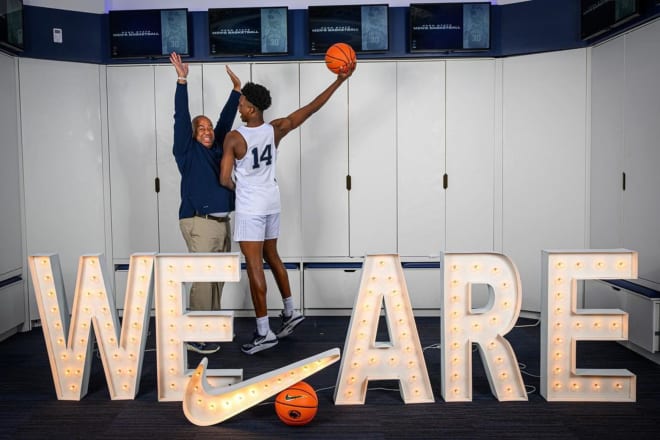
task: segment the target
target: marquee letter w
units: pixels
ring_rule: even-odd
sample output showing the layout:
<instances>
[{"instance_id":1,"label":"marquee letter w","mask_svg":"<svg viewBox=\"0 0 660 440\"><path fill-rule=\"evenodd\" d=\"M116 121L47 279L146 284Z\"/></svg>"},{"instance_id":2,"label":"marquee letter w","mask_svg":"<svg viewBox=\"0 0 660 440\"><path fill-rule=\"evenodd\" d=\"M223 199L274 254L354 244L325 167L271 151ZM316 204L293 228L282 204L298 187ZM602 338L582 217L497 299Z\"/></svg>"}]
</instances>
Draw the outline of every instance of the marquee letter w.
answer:
<instances>
[{"instance_id":1,"label":"marquee letter w","mask_svg":"<svg viewBox=\"0 0 660 440\"><path fill-rule=\"evenodd\" d=\"M111 398L115 400L135 398L139 384L148 327L153 285L154 254L131 255L123 319L120 327L113 291L106 286L105 260L102 255L84 255L80 257L72 311L69 315L58 255L30 255L29 264L58 400L80 400L87 392L94 344L91 331L93 327Z\"/></svg>"}]
</instances>

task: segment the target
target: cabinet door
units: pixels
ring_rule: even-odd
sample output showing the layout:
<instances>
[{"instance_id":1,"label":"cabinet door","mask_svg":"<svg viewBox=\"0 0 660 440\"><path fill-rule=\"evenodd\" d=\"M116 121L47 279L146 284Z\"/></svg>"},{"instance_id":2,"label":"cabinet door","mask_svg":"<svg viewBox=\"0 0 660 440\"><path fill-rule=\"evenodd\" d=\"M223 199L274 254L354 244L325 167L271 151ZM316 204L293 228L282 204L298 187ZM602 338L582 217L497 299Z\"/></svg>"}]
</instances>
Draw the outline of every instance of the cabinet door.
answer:
<instances>
[{"instance_id":1,"label":"cabinet door","mask_svg":"<svg viewBox=\"0 0 660 440\"><path fill-rule=\"evenodd\" d=\"M624 102L625 122L624 165L627 176L626 187L623 198L623 223L624 247L639 251L639 277L660 283L660 208L657 192L660 187L660 175L657 168L660 163L660 150L658 143L660 136L660 89L657 82L660 74L660 23L656 22L651 25L637 30L626 36L625 49L626 70L625 75L625 98Z\"/></svg>"},{"instance_id":2,"label":"cabinet door","mask_svg":"<svg viewBox=\"0 0 660 440\"><path fill-rule=\"evenodd\" d=\"M582 249L586 244L586 131L584 122L586 113L586 49L575 50L507 58L503 63L504 74L503 89L503 183L502 219L503 252L515 262L521 276L523 295L523 310L540 311L541 251L545 249Z\"/></svg>"},{"instance_id":3,"label":"cabinet door","mask_svg":"<svg viewBox=\"0 0 660 440\"><path fill-rule=\"evenodd\" d=\"M623 247L622 225L623 193L622 189L624 126L623 100L625 93L625 47L623 38L618 38L591 49L591 102L590 209L590 248L612 249Z\"/></svg>"},{"instance_id":4,"label":"cabinet door","mask_svg":"<svg viewBox=\"0 0 660 440\"><path fill-rule=\"evenodd\" d=\"M160 190L157 194L157 213L158 249L162 252L187 252L187 247L180 231L178 215L180 203L180 183L181 179L173 153L174 98L176 87L177 76L173 67L168 64L154 67L155 124L156 148L155 156L156 174L158 178ZM189 65L188 85L189 105L191 117L202 114L202 70L200 65ZM214 124L217 115L210 112L209 116Z\"/></svg>"},{"instance_id":5,"label":"cabinet door","mask_svg":"<svg viewBox=\"0 0 660 440\"><path fill-rule=\"evenodd\" d=\"M427 61L425 62L400 62L397 66L397 134L398 250L402 256L437 256L445 246L445 191L443 187L443 176L445 169L445 61Z\"/></svg>"},{"instance_id":6,"label":"cabinet door","mask_svg":"<svg viewBox=\"0 0 660 440\"><path fill-rule=\"evenodd\" d=\"M28 255L43 253L59 253L62 273L68 300L72 305L79 257L84 254L106 252L106 219L104 201L104 153L101 113L101 90L102 66L21 58L19 62L22 131L23 177L25 204L25 230ZM31 302L31 318L38 318L36 303ZM29 297L34 298L33 288Z\"/></svg>"},{"instance_id":7,"label":"cabinet door","mask_svg":"<svg viewBox=\"0 0 660 440\"><path fill-rule=\"evenodd\" d=\"M158 210L155 189L155 178L157 177L154 99L154 68L150 66L109 66L107 70L109 152L110 161L111 213L113 244L113 260L127 262L130 255L136 252L155 252L159 251L158 236Z\"/></svg>"},{"instance_id":8,"label":"cabinet door","mask_svg":"<svg viewBox=\"0 0 660 440\"><path fill-rule=\"evenodd\" d=\"M397 253L397 234L396 125L397 96L396 91L396 62L373 62L360 65L350 79L349 88L348 148L349 152L349 172L352 186L349 195L350 243L349 256L362 256L375 253Z\"/></svg>"},{"instance_id":9,"label":"cabinet door","mask_svg":"<svg viewBox=\"0 0 660 440\"><path fill-rule=\"evenodd\" d=\"M278 249L281 257L298 257L302 256L301 211L300 207L301 185L300 130L293 130L280 143L278 148L277 177L280 190L282 210L281 215L281 233L278 242ZM254 64L252 68L252 80L268 89L271 93L272 105L264 114L265 121L269 122L274 119L284 117L288 115L307 102L300 102L299 91L299 71L298 64L288 63L284 64Z\"/></svg>"},{"instance_id":10,"label":"cabinet door","mask_svg":"<svg viewBox=\"0 0 660 440\"><path fill-rule=\"evenodd\" d=\"M20 170L19 153L20 138L19 133L19 115L17 58L0 53L0 77L4 78L0 86L0 136L0 207L0 241L2 248L0 255L0 281L12 276L21 271L23 258L22 257L21 211L20 200L21 196L19 170Z\"/></svg>"},{"instance_id":11,"label":"cabinet door","mask_svg":"<svg viewBox=\"0 0 660 440\"><path fill-rule=\"evenodd\" d=\"M494 193L495 103L495 60L463 60L461 61L447 61L446 86L447 91L446 104L446 148L448 183L446 194L446 250L467 250L492 251L494 246Z\"/></svg>"},{"instance_id":12,"label":"cabinet door","mask_svg":"<svg viewBox=\"0 0 660 440\"><path fill-rule=\"evenodd\" d=\"M349 254L348 235L348 196L346 188L346 177L348 173L348 93L354 78L350 79L340 87L322 109L312 116L300 127L301 147L301 190L303 255L310 257L345 256ZM300 101L302 105L309 103L334 80L334 75L329 72L324 63L302 63L300 67Z\"/></svg>"}]
</instances>

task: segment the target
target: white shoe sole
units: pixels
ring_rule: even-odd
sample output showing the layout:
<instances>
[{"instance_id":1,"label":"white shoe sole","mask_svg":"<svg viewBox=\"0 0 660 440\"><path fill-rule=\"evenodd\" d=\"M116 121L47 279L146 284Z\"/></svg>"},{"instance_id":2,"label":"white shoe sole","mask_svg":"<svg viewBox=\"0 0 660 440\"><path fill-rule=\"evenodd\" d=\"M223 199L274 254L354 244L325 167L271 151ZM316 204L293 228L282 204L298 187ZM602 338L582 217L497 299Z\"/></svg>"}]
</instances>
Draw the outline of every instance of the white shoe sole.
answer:
<instances>
[{"instance_id":1,"label":"white shoe sole","mask_svg":"<svg viewBox=\"0 0 660 440\"><path fill-rule=\"evenodd\" d=\"M301 315L297 320L289 324L285 327L278 333L276 333L276 338L281 339L290 335L299 324L303 321L304 321L305 317Z\"/></svg>"},{"instance_id":2,"label":"white shoe sole","mask_svg":"<svg viewBox=\"0 0 660 440\"><path fill-rule=\"evenodd\" d=\"M278 340L276 338L274 341L268 342L263 343L255 346L247 350L246 350L242 347L241 346L241 350L243 353L252 355L253 354L273 347L278 344Z\"/></svg>"}]
</instances>

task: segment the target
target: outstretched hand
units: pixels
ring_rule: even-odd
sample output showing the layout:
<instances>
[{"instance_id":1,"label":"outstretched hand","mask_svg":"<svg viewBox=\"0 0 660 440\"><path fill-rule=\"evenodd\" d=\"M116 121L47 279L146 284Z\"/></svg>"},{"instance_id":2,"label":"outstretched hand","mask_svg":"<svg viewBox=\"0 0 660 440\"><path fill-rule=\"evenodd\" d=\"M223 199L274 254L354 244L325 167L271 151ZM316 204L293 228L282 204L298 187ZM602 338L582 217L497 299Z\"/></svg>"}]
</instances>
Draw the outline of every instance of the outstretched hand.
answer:
<instances>
[{"instance_id":1,"label":"outstretched hand","mask_svg":"<svg viewBox=\"0 0 660 440\"><path fill-rule=\"evenodd\" d=\"M343 81L345 80L352 75L356 68L358 62L354 61L350 63L341 68L338 74L338 79L342 80Z\"/></svg>"},{"instance_id":2,"label":"outstretched hand","mask_svg":"<svg viewBox=\"0 0 660 440\"><path fill-rule=\"evenodd\" d=\"M182 78L186 78L188 76L189 68L188 64L182 62L180 55L173 51L170 55L170 60L171 64L175 67L178 77Z\"/></svg>"},{"instance_id":3,"label":"outstretched hand","mask_svg":"<svg viewBox=\"0 0 660 440\"><path fill-rule=\"evenodd\" d=\"M232 71L228 65L226 65L226 70L232 82L233 86L233 90L240 92L241 90L241 82L237 75Z\"/></svg>"}]
</instances>

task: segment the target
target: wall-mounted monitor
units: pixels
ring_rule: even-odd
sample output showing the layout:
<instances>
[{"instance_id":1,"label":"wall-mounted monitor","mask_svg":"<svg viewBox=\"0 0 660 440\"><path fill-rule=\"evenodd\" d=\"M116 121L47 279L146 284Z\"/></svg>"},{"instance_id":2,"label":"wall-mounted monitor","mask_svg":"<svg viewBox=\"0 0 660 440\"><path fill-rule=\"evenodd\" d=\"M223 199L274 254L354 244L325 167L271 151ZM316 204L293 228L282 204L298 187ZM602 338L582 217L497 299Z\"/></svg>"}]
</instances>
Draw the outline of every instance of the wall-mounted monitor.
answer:
<instances>
[{"instance_id":1,"label":"wall-mounted monitor","mask_svg":"<svg viewBox=\"0 0 660 440\"><path fill-rule=\"evenodd\" d=\"M112 58L153 58L166 57L174 51L183 56L190 55L188 9L163 9L161 10L137 10L109 11L110 52Z\"/></svg>"},{"instance_id":2,"label":"wall-mounted monitor","mask_svg":"<svg viewBox=\"0 0 660 440\"><path fill-rule=\"evenodd\" d=\"M0 0L0 46L11 51L21 51L24 49L23 36L23 0Z\"/></svg>"},{"instance_id":3,"label":"wall-mounted monitor","mask_svg":"<svg viewBox=\"0 0 660 440\"><path fill-rule=\"evenodd\" d=\"M639 0L581 0L581 38L585 40L593 38L614 28L639 15Z\"/></svg>"},{"instance_id":4,"label":"wall-mounted monitor","mask_svg":"<svg viewBox=\"0 0 660 440\"><path fill-rule=\"evenodd\" d=\"M370 5L322 6L308 6L309 53L313 54L326 52L329 47L335 43L342 42L349 44L357 53L374 52L385 52L389 50L389 17L387 4Z\"/></svg>"},{"instance_id":5,"label":"wall-mounted monitor","mask_svg":"<svg viewBox=\"0 0 660 440\"><path fill-rule=\"evenodd\" d=\"M288 53L288 7L251 7L249 8L217 8L208 10L209 48L210 56L242 56L265 55L280 55Z\"/></svg>"},{"instance_id":6,"label":"wall-mounted monitor","mask_svg":"<svg viewBox=\"0 0 660 440\"><path fill-rule=\"evenodd\" d=\"M475 2L473 3L441 3L409 4L409 52L440 52L490 50L490 2Z\"/></svg>"}]
</instances>

